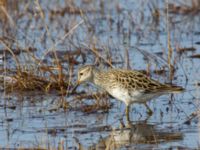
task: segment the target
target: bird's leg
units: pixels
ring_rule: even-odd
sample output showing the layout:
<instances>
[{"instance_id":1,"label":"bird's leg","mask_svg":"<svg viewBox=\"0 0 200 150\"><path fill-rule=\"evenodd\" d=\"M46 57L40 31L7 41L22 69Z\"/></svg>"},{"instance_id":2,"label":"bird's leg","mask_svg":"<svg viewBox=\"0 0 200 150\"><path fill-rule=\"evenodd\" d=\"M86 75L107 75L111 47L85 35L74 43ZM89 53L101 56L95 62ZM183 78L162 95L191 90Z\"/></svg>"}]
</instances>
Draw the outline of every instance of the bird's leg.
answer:
<instances>
[{"instance_id":1,"label":"bird's leg","mask_svg":"<svg viewBox=\"0 0 200 150\"><path fill-rule=\"evenodd\" d=\"M129 105L126 105L126 118L128 123L130 123L129 111L130 107Z\"/></svg>"},{"instance_id":2,"label":"bird's leg","mask_svg":"<svg viewBox=\"0 0 200 150\"><path fill-rule=\"evenodd\" d=\"M149 110L148 111L147 113L151 116L153 113L153 112L150 108L146 103L144 103L145 107Z\"/></svg>"}]
</instances>

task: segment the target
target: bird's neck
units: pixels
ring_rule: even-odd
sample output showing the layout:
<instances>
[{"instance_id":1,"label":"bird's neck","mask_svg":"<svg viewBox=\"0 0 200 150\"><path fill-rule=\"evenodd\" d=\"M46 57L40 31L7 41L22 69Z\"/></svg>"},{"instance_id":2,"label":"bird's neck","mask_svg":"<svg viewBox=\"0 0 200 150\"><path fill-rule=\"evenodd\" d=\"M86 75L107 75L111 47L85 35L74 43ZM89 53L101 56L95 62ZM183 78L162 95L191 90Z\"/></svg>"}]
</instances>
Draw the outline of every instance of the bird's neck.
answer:
<instances>
[{"instance_id":1,"label":"bird's neck","mask_svg":"<svg viewBox=\"0 0 200 150\"><path fill-rule=\"evenodd\" d=\"M93 84L94 84L99 87L102 88L103 88L102 82L103 84L102 77L103 72L98 69L94 69L96 70L93 70L93 81L92 79Z\"/></svg>"},{"instance_id":2,"label":"bird's neck","mask_svg":"<svg viewBox=\"0 0 200 150\"><path fill-rule=\"evenodd\" d=\"M92 72L93 76L92 82L94 83L94 78L95 80L96 76L97 78L100 72L100 70L96 68L93 68Z\"/></svg>"}]
</instances>

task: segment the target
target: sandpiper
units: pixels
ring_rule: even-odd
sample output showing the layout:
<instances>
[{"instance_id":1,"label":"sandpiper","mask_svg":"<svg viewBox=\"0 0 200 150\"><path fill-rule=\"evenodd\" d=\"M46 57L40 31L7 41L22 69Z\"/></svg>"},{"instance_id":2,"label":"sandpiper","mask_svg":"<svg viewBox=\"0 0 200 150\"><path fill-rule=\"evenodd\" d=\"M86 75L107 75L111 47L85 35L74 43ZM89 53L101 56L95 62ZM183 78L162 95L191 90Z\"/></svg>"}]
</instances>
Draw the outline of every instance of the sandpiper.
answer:
<instances>
[{"instance_id":1,"label":"sandpiper","mask_svg":"<svg viewBox=\"0 0 200 150\"><path fill-rule=\"evenodd\" d=\"M145 105L148 110L148 114L152 114L152 111L146 103L150 100L154 98L158 97L164 94L171 93L175 93L180 92L184 90L182 87L166 84L161 83L155 80L151 79L144 74L138 71L132 70L117 69L101 70L97 68L93 65L86 65L81 67L80 67L78 71L78 78L77 85L78 85L84 82L90 82L106 91L112 96L118 100L123 101L126 105L126 113L127 121L130 121L129 116L129 109L131 104L134 103L140 103Z\"/></svg>"}]
</instances>

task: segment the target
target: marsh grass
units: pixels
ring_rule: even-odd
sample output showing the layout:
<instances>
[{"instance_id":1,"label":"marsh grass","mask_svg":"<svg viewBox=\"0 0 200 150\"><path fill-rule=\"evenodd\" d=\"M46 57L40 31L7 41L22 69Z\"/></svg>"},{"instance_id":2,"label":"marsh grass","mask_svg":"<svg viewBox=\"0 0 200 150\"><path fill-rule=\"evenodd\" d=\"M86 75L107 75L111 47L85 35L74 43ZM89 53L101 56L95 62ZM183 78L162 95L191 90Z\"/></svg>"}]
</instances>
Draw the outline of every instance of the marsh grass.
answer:
<instances>
[{"instance_id":1,"label":"marsh grass","mask_svg":"<svg viewBox=\"0 0 200 150\"><path fill-rule=\"evenodd\" d=\"M72 94L71 90L75 84L77 68L81 65L92 63L103 68L125 68L138 69L134 61L138 55L141 55L146 67L138 68L149 76L157 75L157 77L163 79L168 82L172 82L176 81L177 70L182 69L185 74L185 79L188 79L187 75L182 68L178 68L179 64L183 62L182 57L188 53L190 58L200 58L199 54L195 54L196 50L195 46L175 46L179 41L175 44L173 35L175 23L188 21L191 16L198 16L200 9L200 0L192 0L189 6L175 3L166 3L164 10L160 9L155 1L150 2L140 1L144 5L151 11L149 17L144 13L146 8L142 7L135 11L131 10L125 11L118 1L112 9L118 16L113 16L113 12L108 10L106 1L94 2L87 0L83 1L83 7L77 6L75 1L66 1L63 7L54 3L56 7L44 7L39 0L25 2L21 1L19 2L0 0L0 11L2 30L3 35L0 38L1 50L3 54L4 68L0 68L1 77L0 79L4 89L5 94L11 95L14 92L19 94L33 92L40 92L44 94L52 93L60 97L56 100L61 103L49 110L58 112L61 107L68 111L74 110L86 113L95 113L99 111L108 112L112 106L108 94L99 92L92 94L89 92L89 88L84 88ZM163 32L166 33L165 39L166 43L159 51L159 55L152 52L153 46L150 45L158 42L162 43L159 38L159 34ZM26 24L22 26L16 20L21 18L27 20ZM167 136L165 140L180 138L179 134L174 134L174 137ZM59 149L65 149L64 142L56 143ZM18 11L20 3L26 6L22 11ZM149 45L147 50L140 48L146 44ZM189 118L189 122L198 115L194 114ZM10 5L15 6L15 10L10 10ZM155 136L150 138L155 141L159 138ZM81 150L81 144L78 140L78 146ZM53 129L50 134L55 134ZM131 41L135 41L133 47ZM116 33L111 36L110 32ZM179 16L177 20L174 16ZM106 27L101 25L106 23ZM114 39L117 38L117 43Z\"/></svg>"},{"instance_id":2,"label":"marsh grass","mask_svg":"<svg viewBox=\"0 0 200 150\"><path fill-rule=\"evenodd\" d=\"M28 55L36 61L32 62L35 63L36 69L35 67L36 72L30 69L30 72L24 71L20 62L17 55L13 53L13 50L5 40L1 40L1 44L4 46L5 50L9 52L14 60L16 65L16 70L14 70L17 74L12 76L17 82L13 85L7 85L7 89L10 93L13 90L35 90L33 89L40 90L47 92L53 90L53 89L60 90L60 92L64 94L66 90L70 90L70 87L73 86L72 81L72 76L75 73L69 71L75 71L73 70L75 63L84 63L79 61L75 59L73 55L67 55L69 63L68 70L68 74L64 74L63 67L60 58L58 58L56 51L56 46L64 40L70 35L72 35L75 30L83 23L83 20L68 30L68 31L63 37L60 37L60 41L53 42L53 46L47 49L44 54L40 59L26 47L25 50ZM51 11L50 16L53 14L55 15L59 15L63 16L65 13L69 14L78 15L82 15L85 19L84 20L86 24L89 24L89 19L87 22L87 18L85 14L89 10L85 11L78 8L72 3L70 5L68 2L67 8L70 7L70 9L64 8L58 11L54 10ZM96 64L100 63L105 62L108 66L113 67L112 62L112 58L105 58L102 54L98 52L97 48L94 44L92 48L85 44L83 46L94 54L94 57L96 57ZM38 0L34 2L34 3L39 15L38 17L41 18L42 22L47 34L47 38L51 39L52 36L49 30L49 28L45 20L45 14ZM169 67L170 73L170 80L172 80L173 72L172 58L172 54L173 50L171 46L170 34L170 30L168 27L168 57L167 62ZM152 3L151 7L150 7L152 15L153 20L155 24L159 24L160 18L162 14L158 10L155 3ZM55 58L55 62L53 67L43 63L43 60L49 52L53 52L53 58ZM124 49L125 51L125 55L124 62L125 60L126 68L130 68L129 52L128 49ZM4 11L3 13L9 18L9 24L17 28L9 13ZM147 71L149 75L149 70L151 66L150 64L155 64L151 62L147 64ZM192 0L192 6L194 9L194 4L199 3ZM49 74L49 76L42 76L45 74ZM80 50L81 55L85 54ZM170 12L171 6L170 7L167 14ZM2 5L6 5L5 1ZM91 12L94 13L95 9ZM166 22L169 24L171 22ZM150 57L146 55L145 57ZM54 69L52 72L52 67ZM103 7L103 5L100 6ZM68 77L68 79L65 78Z\"/></svg>"},{"instance_id":3,"label":"marsh grass","mask_svg":"<svg viewBox=\"0 0 200 150\"><path fill-rule=\"evenodd\" d=\"M66 90L68 86L67 83L63 82L55 81L50 81L43 77L34 75L30 72L21 72L18 74L11 77L15 80L15 83L8 83L6 86L6 92L14 92L18 91L20 92L27 91L32 91L36 90L46 92L48 93L49 92L52 90L58 90L58 92L62 88Z\"/></svg>"},{"instance_id":4,"label":"marsh grass","mask_svg":"<svg viewBox=\"0 0 200 150\"><path fill-rule=\"evenodd\" d=\"M37 0L32 3L27 3L27 9L24 9L25 13L19 14L15 16L10 14L9 10L7 10L8 4L6 1L1 1L1 12L6 20L4 24L12 27L17 30L19 30L13 18L19 15L24 16L28 13L31 15L30 20L41 20L41 28L44 28L45 33L36 39L34 45L38 44L37 39L42 38L44 48L43 55L39 56L36 53L40 50L34 47L37 46L30 46L23 48L22 44L15 39L15 34L10 37L0 38L0 42L4 48L5 60L13 59L13 66L16 66L11 72L7 71L7 65L4 69L4 76L13 79L14 82L7 82L5 86L5 91L8 93L15 91L23 92L40 91L47 93L54 91L63 97L70 96L72 87L75 83L76 70L78 65L86 63L92 54L94 64L106 66L106 67L125 66L124 68L133 68L132 59L130 56L131 50L128 48L130 47L131 35L134 31L132 27L127 30L122 30L123 24L119 17L117 21L117 25L122 24L118 27L118 32L123 34L124 44L124 56L120 54L121 60L118 65L112 50L115 48L96 41L98 39L95 34L95 26L99 26L97 22L95 22L95 17L92 23L88 15L91 14L100 13L104 19L106 18L105 14L100 10L105 8L102 1L99 5L99 9L95 9L91 7L85 9L78 7L72 2L66 3L66 6L61 9L49 9L49 15L42 7L39 1ZM182 48L178 48L177 53L174 50L173 43L171 43L171 25L170 14L180 11L195 12L190 14L194 14L198 13L198 9L199 1L192 0L191 6L178 6L166 3L166 11L161 11L154 1L148 5L151 15L150 30L154 25L154 29L159 28L160 23L163 21L163 16L166 15L167 40L167 52L163 52L162 56L162 60L157 56L139 48L137 46L131 47L136 51L143 55L143 56L146 61L146 70L145 72L149 77L152 73L166 77L169 70L169 80L172 81L176 70L175 69L177 65L177 55L189 51L195 51L195 48L191 47ZM63 17L67 14L68 15L81 16L81 19L78 21L74 19L75 21L66 25L65 29L65 33L55 39L52 38L51 27L46 20L48 16L52 22L60 16ZM76 31L80 28L86 28L87 32L94 34L94 38L85 36L89 39L96 39L88 44L84 42L79 43L73 42L78 40ZM84 111L89 111L101 109L101 108L106 110L110 107L107 101L102 105L98 105L100 104L98 99L104 99L104 95L98 95L98 98L92 97L97 102L92 105L84 108ZM141 21L137 24L131 20L133 18L132 13L128 14L128 26L137 25L144 22L144 15L141 11ZM64 43L70 44L68 51L57 50L57 46ZM83 99L92 98L91 95L84 94L74 98L77 99ZM30 35L26 35L26 31L24 32L20 31L25 37L28 42L27 45L30 45ZM113 24L110 18L108 20L110 29L112 29ZM116 7L117 13L121 13L121 9L118 4ZM48 48L46 44L48 42L44 38L49 39L50 46ZM23 55L26 61L21 61ZM31 64L25 62L32 60ZM151 71L152 66L155 68L154 71ZM33 4L32 10L30 11L31 4ZM138 38L138 41L141 37L142 33ZM16 44L11 44L12 41ZM194 55L195 58L199 56ZM117 55L120 53L116 52Z\"/></svg>"}]
</instances>

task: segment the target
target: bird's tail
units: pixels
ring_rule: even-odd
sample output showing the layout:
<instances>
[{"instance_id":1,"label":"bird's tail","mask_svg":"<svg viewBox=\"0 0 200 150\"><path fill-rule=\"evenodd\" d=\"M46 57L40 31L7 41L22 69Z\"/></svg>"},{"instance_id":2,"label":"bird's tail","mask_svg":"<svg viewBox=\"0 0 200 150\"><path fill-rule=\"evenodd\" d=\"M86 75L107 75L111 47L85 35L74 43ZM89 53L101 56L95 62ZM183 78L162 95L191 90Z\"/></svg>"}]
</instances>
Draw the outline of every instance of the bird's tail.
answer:
<instances>
[{"instance_id":1,"label":"bird's tail","mask_svg":"<svg viewBox=\"0 0 200 150\"><path fill-rule=\"evenodd\" d=\"M186 89L180 86L172 86L172 92L177 93L184 92L185 90Z\"/></svg>"},{"instance_id":2,"label":"bird's tail","mask_svg":"<svg viewBox=\"0 0 200 150\"><path fill-rule=\"evenodd\" d=\"M185 90L183 87L174 85L170 85L166 86L163 90L165 90L170 93L178 93L186 91Z\"/></svg>"}]
</instances>

